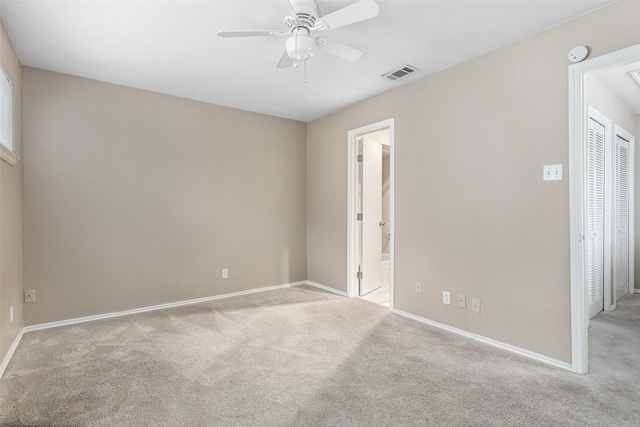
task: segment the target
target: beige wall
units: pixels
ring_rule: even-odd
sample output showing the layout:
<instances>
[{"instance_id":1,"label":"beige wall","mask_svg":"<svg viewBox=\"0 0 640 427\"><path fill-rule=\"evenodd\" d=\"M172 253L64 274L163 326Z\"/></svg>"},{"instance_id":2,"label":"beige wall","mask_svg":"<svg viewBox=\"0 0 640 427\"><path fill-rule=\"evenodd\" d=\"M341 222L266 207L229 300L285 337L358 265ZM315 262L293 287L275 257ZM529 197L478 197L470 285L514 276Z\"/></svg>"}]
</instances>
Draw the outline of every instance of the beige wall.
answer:
<instances>
[{"instance_id":1,"label":"beige wall","mask_svg":"<svg viewBox=\"0 0 640 427\"><path fill-rule=\"evenodd\" d=\"M626 105L618 98L594 75L587 75L585 81L585 90L586 88L585 99L586 103L594 108L611 120L612 124L612 133L617 125L630 132L635 132L635 116L628 106ZM616 302L616 295L615 287L612 285L610 291L610 301ZM613 269L608 272L612 284L613 284ZM640 255L636 255L636 260L633 261L637 264L640 260ZM637 237L640 230L635 231ZM635 279L636 283L640 278Z\"/></svg>"},{"instance_id":2,"label":"beige wall","mask_svg":"<svg viewBox=\"0 0 640 427\"><path fill-rule=\"evenodd\" d=\"M36 288L37 303L25 305L25 325L35 324L287 283L306 279L306 143L307 124L41 70L24 67L24 228L25 288ZM228 268L230 277L224 281L220 276L221 268Z\"/></svg>"},{"instance_id":3,"label":"beige wall","mask_svg":"<svg viewBox=\"0 0 640 427\"><path fill-rule=\"evenodd\" d=\"M618 125L629 132L634 132L635 124L635 116L631 109L618 98L594 75L587 75L585 83L586 90L585 99L586 103L594 107L603 114L612 120L613 125Z\"/></svg>"},{"instance_id":4,"label":"beige wall","mask_svg":"<svg viewBox=\"0 0 640 427\"><path fill-rule=\"evenodd\" d=\"M0 159L0 362L2 361L23 325L22 282L22 161L18 160L17 164L13 166ZM0 62L3 68L10 78L13 85L13 110L14 114L13 129L13 138L14 152L20 156L22 152L22 68L5 30L4 25L0 23ZM10 323L9 308L14 306L14 322Z\"/></svg>"},{"instance_id":5,"label":"beige wall","mask_svg":"<svg viewBox=\"0 0 640 427\"><path fill-rule=\"evenodd\" d=\"M571 361L570 316L568 136L568 51L576 45L589 45L592 57L640 43L640 2L620 2L558 26L527 39L362 102L344 110L307 124L307 199L308 279L346 292L347 204L347 131L389 118L395 118L396 166L395 196L396 308L566 362ZM442 302L442 290L482 299L482 312L478 314ZM565 164L564 182L542 182L543 164ZM414 285L417 280L423 281L422 294L415 294Z\"/></svg>"}]
</instances>

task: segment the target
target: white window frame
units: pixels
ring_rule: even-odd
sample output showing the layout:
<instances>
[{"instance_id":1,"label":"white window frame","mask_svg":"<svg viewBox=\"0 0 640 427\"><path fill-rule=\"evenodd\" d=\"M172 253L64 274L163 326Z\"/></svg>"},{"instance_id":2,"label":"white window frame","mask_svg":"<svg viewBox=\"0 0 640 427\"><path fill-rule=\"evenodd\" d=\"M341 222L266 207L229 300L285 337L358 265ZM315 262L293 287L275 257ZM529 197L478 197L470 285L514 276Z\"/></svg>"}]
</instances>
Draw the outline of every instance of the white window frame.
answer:
<instances>
[{"instance_id":1,"label":"white window frame","mask_svg":"<svg viewBox=\"0 0 640 427\"><path fill-rule=\"evenodd\" d=\"M9 75L0 64L0 78L3 78L7 80L9 87L10 98L11 108L11 128L9 133L9 137L8 146L4 141L0 141L0 158L8 163L13 166L15 166L19 158L15 153L13 148L14 142L14 106L13 87L13 83Z\"/></svg>"}]
</instances>

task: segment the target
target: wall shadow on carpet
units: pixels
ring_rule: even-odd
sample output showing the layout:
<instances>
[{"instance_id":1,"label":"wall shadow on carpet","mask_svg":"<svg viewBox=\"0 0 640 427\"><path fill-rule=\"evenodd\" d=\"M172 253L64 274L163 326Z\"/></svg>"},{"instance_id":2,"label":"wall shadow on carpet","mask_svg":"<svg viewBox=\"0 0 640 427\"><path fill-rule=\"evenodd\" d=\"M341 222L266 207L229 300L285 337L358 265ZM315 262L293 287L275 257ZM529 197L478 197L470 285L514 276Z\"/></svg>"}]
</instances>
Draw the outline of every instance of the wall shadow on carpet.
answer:
<instances>
[{"instance_id":1,"label":"wall shadow on carpet","mask_svg":"<svg viewBox=\"0 0 640 427\"><path fill-rule=\"evenodd\" d=\"M616 392L602 393L595 378L577 375L522 358L464 338L388 313L324 383L314 396L301 403L292 425L556 425L618 425L622 422L634 424L640 423L640 414L636 408L640 393L632 378L618 388L624 390L631 387L634 391L621 396Z\"/></svg>"}]
</instances>

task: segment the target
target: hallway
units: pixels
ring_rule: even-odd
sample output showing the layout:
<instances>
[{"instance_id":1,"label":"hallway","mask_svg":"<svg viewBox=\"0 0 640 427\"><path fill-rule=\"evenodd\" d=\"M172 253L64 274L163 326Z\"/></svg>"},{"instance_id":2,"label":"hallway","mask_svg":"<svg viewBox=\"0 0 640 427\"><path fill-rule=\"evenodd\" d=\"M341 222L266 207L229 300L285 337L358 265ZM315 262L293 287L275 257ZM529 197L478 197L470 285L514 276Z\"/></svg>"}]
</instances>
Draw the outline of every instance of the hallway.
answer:
<instances>
[{"instance_id":1,"label":"hallway","mask_svg":"<svg viewBox=\"0 0 640 427\"><path fill-rule=\"evenodd\" d=\"M613 387L622 392L621 384L626 384L629 388L640 383L640 371L637 367L640 350L640 294L632 294L618 300L616 309L610 312L601 312L590 321L589 334L589 371L587 375L597 382L601 387L609 389Z\"/></svg>"}]
</instances>

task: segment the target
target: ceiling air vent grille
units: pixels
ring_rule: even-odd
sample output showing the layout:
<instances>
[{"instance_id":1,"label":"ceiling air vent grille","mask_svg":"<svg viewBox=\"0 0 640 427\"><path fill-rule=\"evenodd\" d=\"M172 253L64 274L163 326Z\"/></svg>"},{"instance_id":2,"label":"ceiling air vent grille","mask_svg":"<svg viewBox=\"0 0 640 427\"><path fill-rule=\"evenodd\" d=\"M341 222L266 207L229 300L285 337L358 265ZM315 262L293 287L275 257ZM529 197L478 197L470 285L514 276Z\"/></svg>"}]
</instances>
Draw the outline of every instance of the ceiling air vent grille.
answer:
<instances>
[{"instance_id":1,"label":"ceiling air vent grille","mask_svg":"<svg viewBox=\"0 0 640 427\"><path fill-rule=\"evenodd\" d=\"M407 77L420 70L410 65L405 65L400 67L385 74L381 77L390 81L397 81Z\"/></svg>"},{"instance_id":2,"label":"ceiling air vent grille","mask_svg":"<svg viewBox=\"0 0 640 427\"><path fill-rule=\"evenodd\" d=\"M638 85L640 85L640 70L636 70L629 73L630 76L635 80Z\"/></svg>"}]
</instances>

